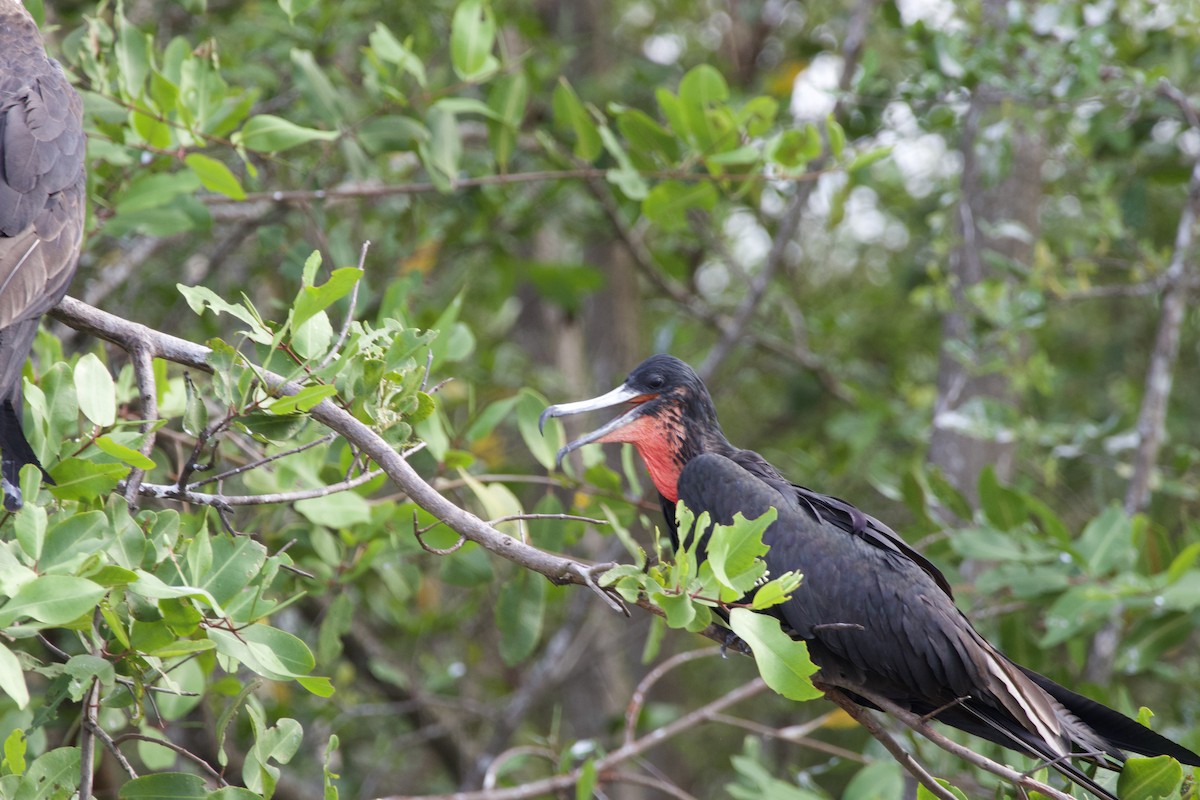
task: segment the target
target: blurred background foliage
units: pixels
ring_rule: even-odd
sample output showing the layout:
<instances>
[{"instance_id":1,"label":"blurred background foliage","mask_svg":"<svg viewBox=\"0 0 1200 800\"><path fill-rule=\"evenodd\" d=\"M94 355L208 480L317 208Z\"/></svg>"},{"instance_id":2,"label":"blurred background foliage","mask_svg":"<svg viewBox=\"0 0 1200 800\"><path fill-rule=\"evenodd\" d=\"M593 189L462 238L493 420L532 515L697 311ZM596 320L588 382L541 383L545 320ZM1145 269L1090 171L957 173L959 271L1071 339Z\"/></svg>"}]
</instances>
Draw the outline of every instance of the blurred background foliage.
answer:
<instances>
[{"instance_id":1,"label":"blurred background foliage","mask_svg":"<svg viewBox=\"0 0 1200 800\"><path fill-rule=\"evenodd\" d=\"M426 443L410 460L436 487L489 520L529 511L608 517L609 527L551 519L501 525L541 548L598 560L630 558L615 528L649 549L658 519L656 497L629 454L586 452L561 475L533 423L544 404L598 395L650 352L670 351L702 370L733 443L758 450L795 481L848 499L898 529L946 571L975 623L1013 659L1130 713L1149 705L1157 728L1194 749L1200 745L1200 574L1197 313L1184 303L1163 438L1145 494L1131 495L1149 370L1169 296L1190 298L1198 275L1189 250L1171 272L1200 138L1191 107L1200 43L1196 6L1183 2L742 2L649 0L377 3L294 0L59 3L42 11L58 53L84 94L89 138L90 229L73 296L187 340L242 343L234 316L191 312L196 286L278 321L297 308L297 292L365 259L352 310L357 355L326 369L357 416L387 430L395 446ZM297 720L304 735L273 796L319 798L326 763L344 797L433 793L518 782L573 767L617 745L631 691L654 662L701 642L638 614L626 622L578 589L558 587L468 545L446 557L423 551L412 530L435 522L379 479L330 497L237 509L235 526L299 573L273 572L271 625L304 641L336 691L328 700L285 681L241 691L249 676L190 656L197 703L104 722L149 727L208 758L223 711L233 710L226 749L257 753L266 721ZM639 769L694 796L898 798L911 790L882 749L823 705L759 697L736 711L761 727L707 724L647 754ZM163 366L154 483L177 481L203 423L236 407L239 419L212 457L219 469L325 435L301 416L281 426L219 379L187 392L181 368ZM648 731L754 677L754 664L737 658L696 660L656 687L639 724ZM355 456L334 441L223 482L224 493L263 494L342 481ZM57 328L64 344L41 338L33 377L47 391L79 373L80 353L98 353L112 369L123 419L140 419L124 354ZM30 672L31 707L4 717L8 728L36 729L29 752L71 742L72 713L33 717L52 691ZM146 501L144 514L177 514L183 534L160 545L160 559L202 537L234 543L210 509ZM45 427L48 463L104 420L33 410ZM54 516L105 510L118 528L120 499L103 496L120 475L52 506ZM992 781L919 744L934 772L979 797ZM326 332L299 357L318 362L352 305L344 291L329 309ZM809 721L833 752L763 734ZM649 796L656 790L606 783L606 796ZM103 758L101 795L125 778ZM161 752L140 767L192 769ZM434 527L425 543L449 548L456 536ZM122 676L142 667L113 655ZM49 658L26 639L29 658Z\"/></svg>"}]
</instances>

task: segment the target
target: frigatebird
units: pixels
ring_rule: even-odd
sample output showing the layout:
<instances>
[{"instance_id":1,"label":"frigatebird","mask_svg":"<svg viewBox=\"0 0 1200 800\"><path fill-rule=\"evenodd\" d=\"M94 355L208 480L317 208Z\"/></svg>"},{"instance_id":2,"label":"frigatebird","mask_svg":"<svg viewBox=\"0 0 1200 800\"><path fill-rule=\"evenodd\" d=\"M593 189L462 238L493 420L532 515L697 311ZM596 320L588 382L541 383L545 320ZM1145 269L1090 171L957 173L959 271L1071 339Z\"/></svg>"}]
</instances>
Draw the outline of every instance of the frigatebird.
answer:
<instances>
[{"instance_id":1,"label":"frigatebird","mask_svg":"<svg viewBox=\"0 0 1200 800\"><path fill-rule=\"evenodd\" d=\"M40 317L63 298L77 263L85 220L85 140L82 123L82 102L56 61L47 57L39 28L19 0L0 0L0 477L6 510L20 509L19 470L26 464L34 464L46 475L22 429L22 367L31 348Z\"/></svg>"},{"instance_id":2,"label":"frigatebird","mask_svg":"<svg viewBox=\"0 0 1200 800\"><path fill-rule=\"evenodd\" d=\"M677 549L680 539L675 513L680 499L697 517L706 511L715 522L730 525L736 512L752 519L775 507L778 517L763 535L768 576L799 570L804 580L788 601L769 610L792 637L806 641L811 658L825 676L834 676L917 713L1041 760L1105 800L1117 799L1070 760L1075 758L1119 771L1129 752L1150 756L1166 754L1185 764L1200 766L1200 756L1128 717L1011 661L979 634L955 604L950 585L939 570L884 523L847 502L792 483L758 453L733 446L724 436L708 389L688 364L668 355L654 355L633 370L620 386L595 399L549 406L539 420L616 407L626 409L613 420L562 447L558 458L588 443L631 443L637 449L657 490L672 543ZM697 543L701 557L714 528L710 525ZM853 698L868 708L872 704L856 694Z\"/></svg>"}]
</instances>

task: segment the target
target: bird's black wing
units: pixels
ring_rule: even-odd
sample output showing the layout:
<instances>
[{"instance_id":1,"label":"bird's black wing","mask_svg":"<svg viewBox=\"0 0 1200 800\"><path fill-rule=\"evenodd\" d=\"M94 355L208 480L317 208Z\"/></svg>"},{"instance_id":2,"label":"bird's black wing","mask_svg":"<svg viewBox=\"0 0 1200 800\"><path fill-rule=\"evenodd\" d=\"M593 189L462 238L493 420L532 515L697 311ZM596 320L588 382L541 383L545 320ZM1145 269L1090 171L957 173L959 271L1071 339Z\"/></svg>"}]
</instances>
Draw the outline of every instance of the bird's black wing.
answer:
<instances>
[{"instance_id":1,"label":"bird's black wing","mask_svg":"<svg viewBox=\"0 0 1200 800\"><path fill-rule=\"evenodd\" d=\"M886 524L845 501L789 482L767 461L755 451L743 450L733 455L733 461L783 492L785 484L794 492L801 505L820 521L828 522L847 532L855 535L875 546L902 555L923 569L948 597L953 597L952 589L942 572L931 562L911 546Z\"/></svg>"},{"instance_id":2,"label":"bird's black wing","mask_svg":"<svg viewBox=\"0 0 1200 800\"><path fill-rule=\"evenodd\" d=\"M45 55L42 39L32 19L19 3L0 2L0 448L5 506L11 510L21 506L16 477L22 464L39 464L21 428L21 370L36 331L38 318L60 301L75 270L85 218L85 148L81 101L58 65Z\"/></svg>"}]
</instances>

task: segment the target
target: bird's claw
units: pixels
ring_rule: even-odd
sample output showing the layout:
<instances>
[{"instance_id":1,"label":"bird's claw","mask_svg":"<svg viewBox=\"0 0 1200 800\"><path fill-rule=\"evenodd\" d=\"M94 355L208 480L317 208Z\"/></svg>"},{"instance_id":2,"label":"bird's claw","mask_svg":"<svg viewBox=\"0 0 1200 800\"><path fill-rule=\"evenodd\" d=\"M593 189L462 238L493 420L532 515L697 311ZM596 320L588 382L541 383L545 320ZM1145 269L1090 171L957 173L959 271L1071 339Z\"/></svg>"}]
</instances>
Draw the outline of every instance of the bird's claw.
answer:
<instances>
[{"instance_id":1,"label":"bird's claw","mask_svg":"<svg viewBox=\"0 0 1200 800\"><path fill-rule=\"evenodd\" d=\"M720 646L720 653L722 658L727 658L729 649L744 655L752 655L752 650L748 644L735 633L731 630L727 630L724 640Z\"/></svg>"}]
</instances>

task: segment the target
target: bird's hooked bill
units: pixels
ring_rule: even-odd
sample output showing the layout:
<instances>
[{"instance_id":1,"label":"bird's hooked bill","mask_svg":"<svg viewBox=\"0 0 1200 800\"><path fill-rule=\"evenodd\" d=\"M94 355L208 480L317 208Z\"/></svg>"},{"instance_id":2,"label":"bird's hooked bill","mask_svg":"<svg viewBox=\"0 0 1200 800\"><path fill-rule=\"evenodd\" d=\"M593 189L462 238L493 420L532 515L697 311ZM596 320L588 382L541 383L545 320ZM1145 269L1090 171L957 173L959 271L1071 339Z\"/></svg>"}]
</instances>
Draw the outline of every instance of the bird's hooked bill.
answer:
<instances>
[{"instance_id":1,"label":"bird's hooked bill","mask_svg":"<svg viewBox=\"0 0 1200 800\"><path fill-rule=\"evenodd\" d=\"M546 419L573 415L590 411L600 410L627 403L636 403L633 408L602 426L567 444L558 450L556 457L556 465L560 468L563 460L568 453L582 446L596 441L629 423L643 412L642 403L653 397L626 385L622 385L598 397L586 400L549 406L542 413L539 418L539 430L544 433Z\"/></svg>"}]
</instances>

